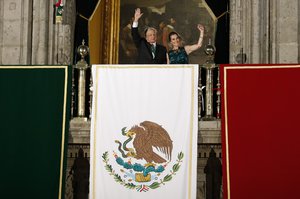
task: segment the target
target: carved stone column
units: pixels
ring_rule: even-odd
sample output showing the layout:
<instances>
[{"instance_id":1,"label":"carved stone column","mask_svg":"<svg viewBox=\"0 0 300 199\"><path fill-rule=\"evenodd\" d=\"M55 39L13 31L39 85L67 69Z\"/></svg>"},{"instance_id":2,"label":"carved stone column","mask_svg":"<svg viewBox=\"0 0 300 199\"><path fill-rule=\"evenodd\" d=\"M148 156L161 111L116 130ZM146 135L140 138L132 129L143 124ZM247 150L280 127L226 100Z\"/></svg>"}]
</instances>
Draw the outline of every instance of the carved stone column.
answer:
<instances>
[{"instance_id":1,"label":"carved stone column","mask_svg":"<svg viewBox=\"0 0 300 199\"><path fill-rule=\"evenodd\" d=\"M300 58L299 41L300 41L299 30L300 25L299 20L299 13L300 3L296 0L288 0L284 1L278 0L267 0L263 1L257 0L250 1L236 0L232 0L230 3L230 63L239 63L239 57L241 57L241 49L243 54L247 56L247 60L246 63L298 63Z\"/></svg>"},{"instance_id":2,"label":"carved stone column","mask_svg":"<svg viewBox=\"0 0 300 199\"><path fill-rule=\"evenodd\" d=\"M270 59L271 63L299 63L299 59L300 48L299 44L300 38L300 24L299 19L300 13L300 2L297 0L279 1L281 0L274 0L270 2L270 38L271 36L270 49L271 50Z\"/></svg>"},{"instance_id":3,"label":"carved stone column","mask_svg":"<svg viewBox=\"0 0 300 199\"><path fill-rule=\"evenodd\" d=\"M54 1L44 0L33 0L33 11L32 34L32 64L59 64L63 65L68 64L72 64L73 56L73 47L75 20L75 0L64 0L64 10L62 14L62 23L54 24L54 9L53 5Z\"/></svg>"},{"instance_id":4,"label":"carved stone column","mask_svg":"<svg viewBox=\"0 0 300 199\"><path fill-rule=\"evenodd\" d=\"M59 24L53 24L54 10L53 5L54 1L44 0L24 0L20 1L10 0L0 0L0 64L21 64L25 65L38 64L72 64L73 52L73 38L75 22L75 0L63 0L65 9L63 15L63 23Z\"/></svg>"},{"instance_id":5,"label":"carved stone column","mask_svg":"<svg viewBox=\"0 0 300 199\"><path fill-rule=\"evenodd\" d=\"M0 0L0 64L25 64L30 63L31 47L31 37L32 5L32 1L28 0L17 1L13 0Z\"/></svg>"},{"instance_id":6,"label":"carved stone column","mask_svg":"<svg viewBox=\"0 0 300 199\"><path fill-rule=\"evenodd\" d=\"M252 1L232 0L234 1L230 1L230 21L230 63L250 63L268 63L269 45L269 21L269 0L264 1L260 1L256 0Z\"/></svg>"}]
</instances>

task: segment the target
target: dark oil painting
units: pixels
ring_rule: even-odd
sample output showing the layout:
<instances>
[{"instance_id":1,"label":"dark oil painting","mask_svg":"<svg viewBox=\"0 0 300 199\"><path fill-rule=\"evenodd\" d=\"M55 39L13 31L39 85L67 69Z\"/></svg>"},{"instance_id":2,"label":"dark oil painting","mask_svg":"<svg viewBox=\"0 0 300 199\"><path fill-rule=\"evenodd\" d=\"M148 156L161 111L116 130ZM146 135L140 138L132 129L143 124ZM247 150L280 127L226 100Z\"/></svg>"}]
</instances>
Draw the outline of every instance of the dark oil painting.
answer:
<instances>
[{"instance_id":1,"label":"dark oil painting","mask_svg":"<svg viewBox=\"0 0 300 199\"><path fill-rule=\"evenodd\" d=\"M201 48L189 55L190 64L201 64L205 63L207 56L204 51L205 46L210 42L214 45L217 21L216 17L204 0L129 0L121 0L120 19L119 62L121 64L132 64L135 62L135 58L137 54L137 50L132 40L131 31L132 18L134 15L135 8L140 8L143 15L139 21L139 31L142 36L145 28L150 26L154 27L158 30L157 35L157 42L163 45L168 49L169 48L168 35L170 31L175 31L180 34L185 45L191 45L198 42L200 32L197 28L197 24L201 24L205 27L204 40Z\"/></svg>"}]
</instances>

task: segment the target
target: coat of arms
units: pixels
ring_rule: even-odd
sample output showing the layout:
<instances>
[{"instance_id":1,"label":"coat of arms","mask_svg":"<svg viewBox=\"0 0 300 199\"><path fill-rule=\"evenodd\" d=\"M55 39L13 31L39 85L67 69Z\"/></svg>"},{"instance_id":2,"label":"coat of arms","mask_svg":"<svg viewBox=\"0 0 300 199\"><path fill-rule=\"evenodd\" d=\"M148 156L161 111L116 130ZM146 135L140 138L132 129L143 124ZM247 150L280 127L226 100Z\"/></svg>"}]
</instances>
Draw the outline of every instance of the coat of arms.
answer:
<instances>
[{"instance_id":1,"label":"coat of arms","mask_svg":"<svg viewBox=\"0 0 300 199\"><path fill-rule=\"evenodd\" d=\"M120 135L127 137L126 141L115 140L117 150L113 151L114 160L118 168L113 168L112 164L109 163L108 152L103 153L102 157L107 171L114 176L115 181L130 189L135 189L140 192L144 192L150 189L155 189L159 187L172 179L173 175L179 170L184 155L181 151L177 156L177 160L168 172L165 169L168 164L172 164L172 158L173 142L169 134L162 126L150 121L145 121L137 125L133 126L128 132L125 127L121 129Z\"/></svg>"}]
</instances>

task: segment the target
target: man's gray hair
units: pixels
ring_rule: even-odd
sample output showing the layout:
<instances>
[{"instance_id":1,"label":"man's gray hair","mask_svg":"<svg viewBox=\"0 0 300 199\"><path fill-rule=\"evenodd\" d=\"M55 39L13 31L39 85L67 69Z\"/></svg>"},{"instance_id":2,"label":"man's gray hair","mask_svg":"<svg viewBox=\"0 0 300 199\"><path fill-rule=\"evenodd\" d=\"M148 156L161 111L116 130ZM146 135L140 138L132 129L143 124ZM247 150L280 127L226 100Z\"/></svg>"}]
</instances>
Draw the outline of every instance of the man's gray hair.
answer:
<instances>
[{"instance_id":1,"label":"man's gray hair","mask_svg":"<svg viewBox=\"0 0 300 199\"><path fill-rule=\"evenodd\" d=\"M145 37L146 35L146 34L149 30L153 30L155 33L156 35L157 33L157 29L153 27L146 27L144 31Z\"/></svg>"}]
</instances>

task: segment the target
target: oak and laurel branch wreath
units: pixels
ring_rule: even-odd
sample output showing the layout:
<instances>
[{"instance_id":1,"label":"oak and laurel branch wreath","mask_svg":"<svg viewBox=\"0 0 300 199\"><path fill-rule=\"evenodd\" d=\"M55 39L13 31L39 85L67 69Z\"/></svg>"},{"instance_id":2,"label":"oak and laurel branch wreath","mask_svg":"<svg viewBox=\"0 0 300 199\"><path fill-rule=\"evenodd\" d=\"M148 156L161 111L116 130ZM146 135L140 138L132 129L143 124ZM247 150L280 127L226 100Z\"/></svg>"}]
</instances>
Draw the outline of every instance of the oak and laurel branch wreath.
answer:
<instances>
[{"instance_id":1,"label":"oak and laurel branch wreath","mask_svg":"<svg viewBox=\"0 0 300 199\"><path fill-rule=\"evenodd\" d=\"M152 189L154 189L158 188L162 185L166 185L164 184L169 181L173 178L173 175L176 175L176 172L179 171L181 165L180 165L184 156L184 155L181 151L179 154L178 152L176 163L172 167L170 174L168 174L161 179L160 182L154 182L150 185L148 187ZM136 189L140 186L132 183L126 183L125 180L123 180L119 174L115 173L115 172L112 167L109 163L108 155L108 151L107 151L103 153L102 157L103 161L105 164L105 168L109 173L111 176L112 174L115 180L115 181L119 183L127 188L132 189Z\"/></svg>"}]
</instances>

